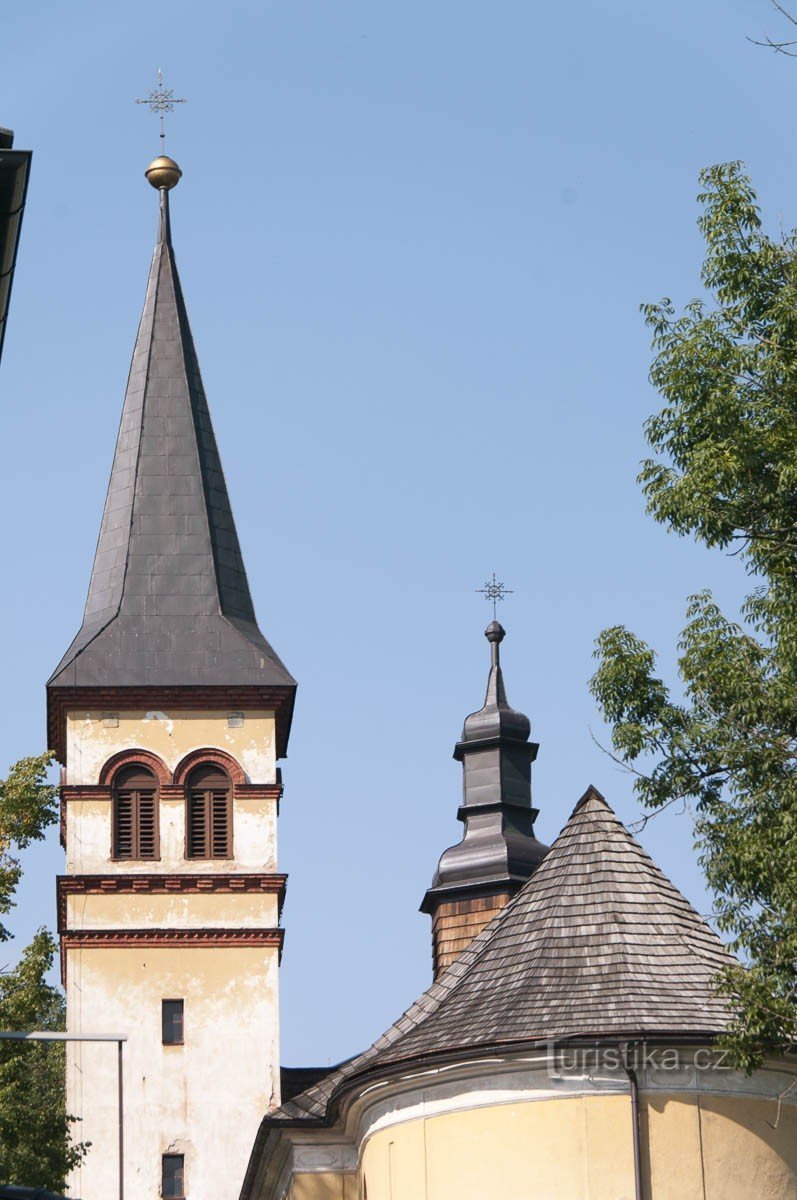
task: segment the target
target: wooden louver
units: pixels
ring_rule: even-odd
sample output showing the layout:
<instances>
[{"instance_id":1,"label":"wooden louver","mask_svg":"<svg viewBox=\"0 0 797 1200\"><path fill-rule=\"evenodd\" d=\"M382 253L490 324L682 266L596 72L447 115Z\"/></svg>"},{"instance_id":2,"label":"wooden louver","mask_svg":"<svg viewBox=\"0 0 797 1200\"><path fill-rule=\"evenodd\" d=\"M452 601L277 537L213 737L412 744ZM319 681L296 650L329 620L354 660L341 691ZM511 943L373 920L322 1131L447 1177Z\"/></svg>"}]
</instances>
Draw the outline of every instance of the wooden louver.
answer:
<instances>
[{"instance_id":1,"label":"wooden louver","mask_svg":"<svg viewBox=\"0 0 797 1200\"><path fill-rule=\"evenodd\" d=\"M152 774L139 767L133 767L122 773L115 784L114 793L113 856L117 859L156 859L158 855L158 805L157 782Z\"/></svg>"},{"instance_id":2,"label":"wooden louver","mask_svg":"<svg viewBox=\"0 0 797 1200\"><path fill-rule=\"evenodd\" d=\"M232 857L232 806L229 780L215 767L200 768L194 772L189 781L187 800L187 855L192 858L224 859Z\"/></svg>"}]
</instances>

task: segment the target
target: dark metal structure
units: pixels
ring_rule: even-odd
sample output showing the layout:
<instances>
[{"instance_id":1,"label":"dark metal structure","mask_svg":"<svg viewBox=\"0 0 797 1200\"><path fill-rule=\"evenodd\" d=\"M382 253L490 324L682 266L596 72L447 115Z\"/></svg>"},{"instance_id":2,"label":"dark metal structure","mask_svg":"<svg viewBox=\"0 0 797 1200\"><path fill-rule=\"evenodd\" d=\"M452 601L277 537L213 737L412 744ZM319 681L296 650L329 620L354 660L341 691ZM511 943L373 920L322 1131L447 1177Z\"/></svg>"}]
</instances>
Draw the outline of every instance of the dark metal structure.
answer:
<instances>
[{"instance_id":1,"label":"dark metal structure","mask_svg":"<svg viewBox=\"0 0 797 1200\"><path fill-rule=\"evenodd\" d=\"M462 840L443 853L429 890L422 901L421 910L432 914L440 902L499 892L515 893L537 868L549 849L534 836L534 821L538 814L531 800L531 767L539 747L530 740L530 719L508 705L500 661L500 645L506 634L502 626L494 619L484 632L491 648L491 664L483 708L467 717L453 756L463 764L463 800L456 817L465 824Z\"/></svg>"},{"instance_id":2,"label":"dark metal structure","mask_svg":"<svg viewBox=\"0 0 797 1200\"><path fill-rule=\"evenodd\" d=\"M219 705L268 707L277 710L278 753L285 753L296 683L258 627L175 261L169 221L169 191L180 179L180 169L164 156L152 163L147 177L160 192L159 229L127 386L117 443L82 626L47 684L50 743L57 753L63 749L62 717L67 703L81 703L83 690L90 689L93 704L118 705L120 688L127 697L160 690L166 703L212 704L216 688Z\"/></svg>"},{"instance_id":3,"label":"dark metal structure","mask_svg":"<svg viewBox=\"0 0 797 1200\"><path fill-rule=\"evenodd\" d=\"M0 127L0 358L3 349L23 215L25 207L32 152L28 150L13 150L14 133L10 130Z\"/></svg>"}]
</instances>

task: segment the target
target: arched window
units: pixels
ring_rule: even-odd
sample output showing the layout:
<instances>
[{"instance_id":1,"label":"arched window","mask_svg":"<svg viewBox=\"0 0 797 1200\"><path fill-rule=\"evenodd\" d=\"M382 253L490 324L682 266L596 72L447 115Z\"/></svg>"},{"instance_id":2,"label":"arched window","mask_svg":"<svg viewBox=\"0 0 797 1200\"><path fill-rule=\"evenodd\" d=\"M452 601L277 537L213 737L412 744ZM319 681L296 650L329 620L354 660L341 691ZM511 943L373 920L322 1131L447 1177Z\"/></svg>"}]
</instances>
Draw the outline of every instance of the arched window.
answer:
<instances>
[{"instance_id":1,"label":"arched window","mask_svg":"<svg viewBox=\"0 0 797 1200\"><path fill-rule=\"evenodd\" d=\"M232 857L232 802L230 781L227 775L214 763L197 766L187 780L186 837L186 850L188 858L225 859Z\"/></svg>"},{"instance_id":2,"label":"arched window","mask_svg":"<svg viewBox=\"0 0 797 1200\"><path fill-rule=\"evenodd\" d=\"M158 822L158 786L156 776L146 768L138 765L132 765L123 769L115 776L113 787L113 828L112 835L113 855L114 859L156 859L159 853Z\"/></svg>"}]
</instances>

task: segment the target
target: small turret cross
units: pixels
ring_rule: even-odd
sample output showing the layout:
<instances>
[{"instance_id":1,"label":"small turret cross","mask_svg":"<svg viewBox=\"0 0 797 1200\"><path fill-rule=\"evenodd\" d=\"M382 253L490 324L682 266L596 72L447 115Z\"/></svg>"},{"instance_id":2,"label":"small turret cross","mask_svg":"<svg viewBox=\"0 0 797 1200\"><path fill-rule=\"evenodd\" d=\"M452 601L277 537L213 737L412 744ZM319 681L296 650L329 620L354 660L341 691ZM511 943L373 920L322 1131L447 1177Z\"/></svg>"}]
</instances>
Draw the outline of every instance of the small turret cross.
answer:
<instances>
[{"instance_id":1,"label":"small turret cross","mask_svg":"<svg viewBox=\"0 0 797 1200\"><path fill-rule=\"evenodd\" d=\"M162 71L158 68L157 77L157 86L149 92L146 98L136 98L135 103L146 105L150 111L157 114L160 120L160 136L162 150L165 142L164 117L165 113L174 111L175 105L187 102L184 98L176 98L172 89L166 89L163 85Z\"/></svg>"},{"instance_id":2,"label":"small turret cross","mask_svg":"<svg viewBox=\"0 0 797 1200\"><path fill-rule=\"evenodd\" d=\"M486 581L484 587L480 589L476 589L477 593L484 595L486 600L491 601L493 606L493 619L496 620L496 612L497 602L504 599L506 595L513 594L513 589L506 589L503 582L497 581L494 571L491 580Z\"/></svg>"}]
</instances>

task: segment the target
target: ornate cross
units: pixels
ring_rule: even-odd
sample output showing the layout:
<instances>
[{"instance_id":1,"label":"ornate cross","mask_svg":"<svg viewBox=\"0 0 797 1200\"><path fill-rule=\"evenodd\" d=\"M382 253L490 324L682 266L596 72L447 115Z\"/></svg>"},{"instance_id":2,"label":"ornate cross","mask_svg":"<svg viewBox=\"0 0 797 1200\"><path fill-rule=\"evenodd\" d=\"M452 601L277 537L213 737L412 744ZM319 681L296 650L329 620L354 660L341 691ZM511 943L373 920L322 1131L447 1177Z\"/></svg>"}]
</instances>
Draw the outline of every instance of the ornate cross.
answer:
<instances>
[{"instance_id":1,"label":"ornate cross","mask_svg":"<svg viewBox=\"0 0 797 1200\"><path fill-rule=\"evenodd\" d=\"M175 105L187 102L184 98L174 98L173 89L164 89L162 71L158 68L157 77L157 87L149 91L146 98L136 99L135 103L146 105L150 111L159 115L161 144L162 150L165 142L164 114L173 111Z\"/></svg>"},{"instance_id":2,"label":"ornate cross","mask_svg":"<svg viewBox=\"0 0 797 1200\"><path fill-rule=\"evenodd\" d=\"M485 582L484 588L476 589L477 593L484 595L487 600L492 602L493 608L493 619L496 620L496 610L497 602L503 600L507 594L513 594L513 589L506 589L503 582L497 581L495 573L493 572L492 579Z\"/></svg>"}]
</instances>

